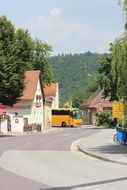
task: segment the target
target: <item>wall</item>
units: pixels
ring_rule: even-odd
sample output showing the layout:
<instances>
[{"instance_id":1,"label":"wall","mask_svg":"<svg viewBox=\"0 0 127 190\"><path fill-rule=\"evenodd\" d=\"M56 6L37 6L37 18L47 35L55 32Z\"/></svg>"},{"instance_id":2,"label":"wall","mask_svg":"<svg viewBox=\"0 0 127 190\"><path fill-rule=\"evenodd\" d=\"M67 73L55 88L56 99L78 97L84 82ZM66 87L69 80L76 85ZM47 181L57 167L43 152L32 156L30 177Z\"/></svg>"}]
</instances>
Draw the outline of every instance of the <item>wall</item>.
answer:
<instances>
[{"instance_id":1,"label":"wall","mask_svg":"<svg viewBox=\"0 0 127 190\"><path fill-rule=\"evenodd\" d=\"M59 108L59 90L58 83L56 83L56 92L55 96L51 97L53 98L52 107L53 108Z\"/></svg>"},{"instance_id":2,"label":"wall","mask_svg":"<svg viewBox=\"0 0 127 190\"><path fill-rule=\"evenodd\" d=\"M6 111L7 113L11 113L11 124L12 132L16 131L19 132L23 132L23 128L24 124L22 124L21 120L20 123L21 121L20 127L21 125L20 130L18 124L14 122L14 113L17 112L19 117L22 117L22 119L24 118L28 118L28 124L32 126L34 129L38 124L41 125L41 130L43 130L44 122L43 123L44 118L43 116L44 112L43 110L44 108L43 103L43 99L41 89L40 81L38 81L37 87L35 95L33 102L32 102L30 107L28 109L24 108L15 108L7 109ZM41 99L37 99L37 95L41 97Z\"/></svg>"},{"instance_id":3,"label":"wall","mask_svg":"<svg viewBox=\"0 0 127 190\"><path fill-rule=\"evenodd\" d=\"M8 120L5 119L1 120L0 127L0 132L5 133L7 133L8 132L7 127L7 121Z\"/></svg>"},{"instance_id":4,"label":"wall","mask_svg":"<svg viewBox=\"0 0 127 190\"><path fill-rule=\"evenodd\" d=\"M45 107L45 129L51 128L52 124L52 118L51 107L51 103L49 102L50 103L46 102Z\"/></svg>"},{"instance_id":5,"label":"wall","mask_svg":"<svg viewBox=\"0 0 127 190\"><path fill-rule=\"evenodd\" d=\"M23 117L17 116L13 116L13 119L11 125L11 132L23 133L23 129L24 125Z\"/></svg>"},{"instance_id":6,"label":"wall","mask_svg":"<svg viewBox=\"0 0 127 190\"><path fill-rule=\"evenodd\" d=\"M89 109L87 108L81 111L83 111L83 122L84 124L95 125L96 121L95 123L95 119L96 109Z\"/></svg>"}]
</instances>

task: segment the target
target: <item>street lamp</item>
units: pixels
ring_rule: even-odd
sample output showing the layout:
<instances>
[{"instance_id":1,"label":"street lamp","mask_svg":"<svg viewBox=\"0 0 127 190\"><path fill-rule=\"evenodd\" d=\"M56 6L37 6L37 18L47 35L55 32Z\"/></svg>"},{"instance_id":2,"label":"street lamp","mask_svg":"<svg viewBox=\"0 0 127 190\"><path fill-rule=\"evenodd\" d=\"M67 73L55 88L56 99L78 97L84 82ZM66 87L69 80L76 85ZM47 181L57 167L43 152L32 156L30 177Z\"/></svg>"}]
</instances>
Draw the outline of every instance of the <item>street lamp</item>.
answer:
<instances>
[{"instance_id":1,"label":"street lamp","mask_svg":"<svg viewBox=\"0 0 127 190\"><path fill-rule=\"evenodd\" d=\"M94 76L89 73L88 74L88 75L89 76L91 76L89 77Z\"/></svg>"}]
</instances>

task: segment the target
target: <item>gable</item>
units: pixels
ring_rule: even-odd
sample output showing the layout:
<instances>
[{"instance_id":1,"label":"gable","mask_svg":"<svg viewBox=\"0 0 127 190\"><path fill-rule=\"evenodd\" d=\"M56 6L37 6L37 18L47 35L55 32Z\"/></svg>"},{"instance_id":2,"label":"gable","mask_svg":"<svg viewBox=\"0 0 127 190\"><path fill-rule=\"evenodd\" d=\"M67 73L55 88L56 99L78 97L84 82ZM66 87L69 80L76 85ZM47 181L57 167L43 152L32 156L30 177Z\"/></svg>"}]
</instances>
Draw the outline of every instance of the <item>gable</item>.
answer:
<instances>
[{"instance_id":1,"label":"gable","mask_svg":"<svg viewBox=\"0 0 127 190\"><path fill-rule=\"evenodd\" d=\"M47 86L44 86L44 92L45 96L55 96L58 90L58 83L51 83L51 85L49 86L45 85Z\"/></svg>"},{"instance_id":2,"label":"gable","mask_svg":"<svg viewBox=\"0 0 127 190\"><path fill-rule=\"evenodd\" d=\"M93 93L80 107L81 109L86 108L96 108L101 106L102 107L112 107L112 101L111 103L108 99L104 99L102 95L102 93L99 89Z\"/></svg>"}]
</instances>

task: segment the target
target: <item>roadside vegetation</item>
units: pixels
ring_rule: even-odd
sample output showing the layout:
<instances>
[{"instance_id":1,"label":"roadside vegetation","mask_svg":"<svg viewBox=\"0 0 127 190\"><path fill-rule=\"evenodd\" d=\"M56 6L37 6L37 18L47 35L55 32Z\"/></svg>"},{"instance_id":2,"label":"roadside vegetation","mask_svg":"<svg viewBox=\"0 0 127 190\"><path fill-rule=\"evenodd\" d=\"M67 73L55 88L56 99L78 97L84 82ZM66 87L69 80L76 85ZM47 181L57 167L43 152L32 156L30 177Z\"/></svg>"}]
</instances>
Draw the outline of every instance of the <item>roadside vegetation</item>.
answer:
<instances>
[{"instance_id":1,"label":"roadside vegetation","mask_svg":"<svg viewBox=\"0 0 127 190\"><path fill-rule=\"evenodd\" d=\"M52 70L50 66L47 61L48 58L52 50L50 46L48 44L37 39L33 39L31 35L28 31L29 30L20 29L16 29L9 19L8 20L5 16L1 16L3 17L0 17L0 103L7 105L11 105L11 106L18 101L19 97L21 97L23 90L25 86L24 81L24 75L25 71L30 70L41 70L42 74L43 83L50 84L53 79Z\"/></svg>"},{"instance_id":2,"label":"roadside vegetation","mask_svg":"<svg viewBox=\"0 0 127 190\"><path fill-rule=\"evenodd\" d=\"M123 101L124 105L125 105L124 118L124 123L127 124L127 0L121 0L120 3L121 7L122 6L125 13L126 19L124 28L124 32L122 36L123 37L118 38L112 43L110 43L110 47L109 49L110 53L109 54L105 54L101 57L100 62L101 66L99 69L98 82L99 86L103 93L104 98L105 98L109 97L111 101ZM98 116L98 122L101 123L105 123L106 115L105 111ZM108 124L108 119L107 122Z\"/></svg>"},{"instance_id":3,"label":"roadside vegetation","mask_svg":"<svg viewBox=\"0 0 127 190\"><path fill-rule=\"evenodd\" d=\"M68 102L72 102L73 107L74 106L79 107L84 100L93 92L97 89L97 81L95 80L95 76L97 73L100 66L99 61L100 54L94 53L93 53L89 51L81 54L63 54L56 56L54 56L49 59L49 63L52 68L54 75L55 80L59 82L60 94L60 102L62 107Z\"/></svg>"}]
</instances>

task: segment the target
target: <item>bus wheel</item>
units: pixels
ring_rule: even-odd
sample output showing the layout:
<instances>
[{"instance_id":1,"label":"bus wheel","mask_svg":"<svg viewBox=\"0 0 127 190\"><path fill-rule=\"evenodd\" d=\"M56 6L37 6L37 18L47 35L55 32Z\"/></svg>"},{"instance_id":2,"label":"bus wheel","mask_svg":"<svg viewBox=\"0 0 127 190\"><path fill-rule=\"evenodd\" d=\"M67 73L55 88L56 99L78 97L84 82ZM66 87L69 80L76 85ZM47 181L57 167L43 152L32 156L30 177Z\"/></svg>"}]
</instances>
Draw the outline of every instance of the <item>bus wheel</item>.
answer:
<instances>
[{"instance_id":1,"label":"bus wheel","mask_svg":"<svg viewBox=\"0 0 127 190\"><path fill-rule=\"evenodd\" d=\"M62 127L66 127L66 122L62 122L62 126L61 124Z\"/></svg>"}]
</instances>

